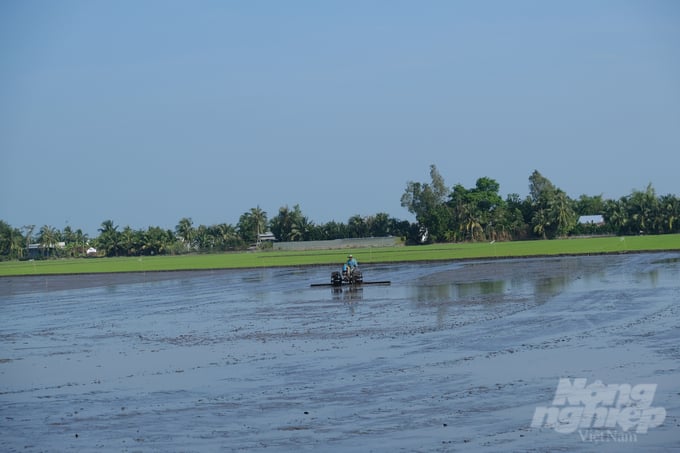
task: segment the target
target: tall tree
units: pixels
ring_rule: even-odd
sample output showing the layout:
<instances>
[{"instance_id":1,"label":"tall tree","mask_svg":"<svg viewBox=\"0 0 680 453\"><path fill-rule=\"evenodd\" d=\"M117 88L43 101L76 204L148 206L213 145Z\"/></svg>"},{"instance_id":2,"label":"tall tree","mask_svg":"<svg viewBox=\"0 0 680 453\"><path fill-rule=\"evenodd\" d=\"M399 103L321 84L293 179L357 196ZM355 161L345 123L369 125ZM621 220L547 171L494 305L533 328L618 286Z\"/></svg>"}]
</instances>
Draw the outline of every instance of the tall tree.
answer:
<instances>
[{"instance_id":1,"label":"tall tree","mask_svg":"<svg viewBox=\"0 0 680 453\"><path fill-rule=\"evenodd\" d=\"M171 230L165 230L157 226L155 227L149 227L144 233L143 238L142 253L145 255L157 255L166 254L168 250L175 246L180 247L178 242L177 242L173 233ZM182 244L182 249L185 249Z\"/></svg>"},{"instance_id":2,"label":"tall tree","mask_svg":"<svg viewBox=\"0 0 680 453\"><path fill-rule=\"evenodd\" d=\"M572 207L572 203L564 191L558 190L549 205L549 215L555 224L555 233L559 236L566 236L574 228L577 218Z\"/></svg>"},{"instance_id":3,"label":"tall tree","mask_svg":"<svg viewBox=\"0 0 680 453\"><path fill-rule=\"evenodd\" d=\"M541 207L535 210L532 219L532 231L543 239L547 239L547 233L550 226L550 222L547 210Z\"/></svg>"},{"instance_id":4,"label":"tall tree","mask_svg":"<svg viewBox=\"0 0 680 453\"><path fill-rule=\"evenodd\" d=\"M365 221L364 218L359 215L354 215L348 219L348 237L353 238L362 238L368 236L368 226Z\"/></svg>"},{"instance_id":5,"label":"tall tree","mask_svg":"<svg viewBox=\"0 0 680 453\"><path fill-rule=\"evenodd\" d=\"M120 256L122 250L121 243L121 234L118 230L118 226L111 220L105 220L101 225L101 226L98 230L100 234L96 241L98 248L103 249L106 256Z\"/></svg>"},{"instance_id":6,"label":"tall tree","mask_svg":"<svg viewBox=\"0 0 680 453\"><path fill-rule=\"evenodd\" d=\"M85 247L89 239L88 235L83 232L79 227L74 233L73 237L76 247L76 254L80 256L85 254Z\"/></svg>"},{"instance_id":7,"label":"tall tree","mask_svg":"<svg viewBox=\"0 0 680 453\"><path fill-rule=\"evenodd\" d=\"M245 242L250 244L258 242L258 236L260 233L264 233L267 225L267 213L258 206L255 208L251 208L249 212L242 214L237 225L237 229L241 237Z\"/></svg>"},{"instance_id":8,"label":"tall tree","mask_svg":"<svg viewBox=\"0 0 680 453\"><path fill-rule=\"evenodd\" d=\"M259 243L259 235L266 232L268 221L267 213L258 206L255 208L251 208L251 213L255 229L254 232Z\"/></svg>"},{"instance_id":9,"label":"tall tree","mask_svg":"<svg viewBox=\"0 0 680 453\"><path fill-rule=\"evenodd\" d=\"M24 255L25 250L24 238L19 229L13 228L7 223L4 221L0 220L0 260L7 259L21 259Z\"/></svg>"},{"instance_id":10,"label":"tall tree","mask_svg":"<svg viewBox=\"0 0 680 453\"><path fill-rule=\"evenodd\" d=\"M45 225L40 229L38 238L43 252L43 256L51 255L57 253L57 244L59 241L60 233L57 229L49 225Z\"/></svg>"},{"instance_id":11,"label":"tall tree","mask_svg":"<svg viewBox=\"0 0 680 453\"><path fill-rule=\"evenodd\" d=\"M534 170L534 171L529 178L530 183L529 188L530 196L534 204L538 204L546 206L553 197L556 190L557 190L551 181L542 175L538 170Z\"/></svg>"},{"instance_id":12,"label":"tall tree","mask_svg":"<svg viewBox=\"0 0 680 453\"><path fill-rule=\"evenodd\" d=\"M270 229L276 238L281 241L289 241L293 223L292 213L287 205L280 208L277 216L270 220Z\"/></svg>"},{"instance_id":13,"label":"tall tree","mask_svg":"<svg viewBox=\"0 0 680 453\"><path fill-rule=\"evenodd\" d=\"M214 233L217 238L217 247L221 250L232 250L238 247L241 243L240 239L238 235L235 227L229 224L225 223L221 223L213 227Z\"/></svg>"},{"instance_id":14,"label":"tall tree","mask_svg":"<svg viewBox=\"0 0 680 453\"><path fill-rule=\"evenodd\" d=\"M626 197L622 197L617 200L606 200L604 203L603 214L603 218L605 222L614 233L619 234L626 234L629 228L629 220L626 205L627 201Z\"/></svg>"},{"instance_id":15,"label":"tall tree","mask_svg":"<svg viewBox=\"0 0 680 453\"><path fill-rule=\"evenodd\" d=\"M194 237L196 232L193 226L193 222L191 218L183 217L185 218L180 219L178 223L175 228L176 235L182 242L187 250L193 249L194 245Z\"/></svg>"},{"instance_id":16,"label":"tall tree","mask_svg":"<svg viewBox=\"0 0 680 453\"><path fill-rule=\"evenodd\" d=\"M392 231L389 214L385 213L379 213L374 216L367 216L366 221L368 228L368 232L369 236L376 237L384 237L392 234Z\"/></svg>"},{"instance_id":17,"label":"tall tree","mask_svg":"<svg viewBox=\"0 0 680 453\"><path fill-rule=\"evenodd\" d=\"M675 233L680 231L678 220L680 219L680 199L674 195L668 194L659 198L659 224L660 226L659 233Z\"/></svg>"},{"instance_id":18,"label":"tall tree","mask_svg":"<svg viewBox=\"0 0 680 453\"><path fill-rule=\"evenodd\" d=\"M504 202L499 193L500 186L494 179L483 177L477 180L474 188L466 189L460 184L455 185L449 197L448 205L451 209L453 221L452 228L454 232L453 236L454 240L485 240L488 233L495 237L497 228L502 228L503 218L499 215L503 212Z\"/></svg>"},{"instance_id":19,"label":"tall tree","mask_svg":"<svg viewBox=\"0 0 680 453\"><path fill-rule=\"evenodd\" d=\"M529 178L530 182L529 186L531 203L533 214L531 218L532 229L535 233L543 238L551 238L557 235L564 236L568 234L574 227L576 220L576 216L573 209L571 200L568 197L565 192L555 186L545 177L535 170Z\"/></svg>"},{"instance_id":20,"label":"tall tree","mask_svg":"<svg viewBox=\"0 0 680 453\"><path fill-rule=\"evenodd\" d=\"M506 197L505 203L507 208L506 216L504 220L510 232L512 239L526 239L530 234L529 228L532 214L531 202L529 196L522 200L519 195L520 194L512 193Z\"/></svg>"},{"instance_id":21,"label":"tall tree","mask_svg":"<svg viewBox=\"0 0 680 453\"><path fill-rule=\"evenodd\" d=\"M26 239L25 247L25 255L28 256L29 252L29 248L31 243L33 239L33 232L35 228L35 224L28 224L30 225L25 225L22 227L25 232L25 241Z\"/></svg>"},{"instance_id":22,"label":"tall tree","mask_svg":"<svg viewBox=\"0 0 680 453\"><path fill-rule=\"evenodd\" d=\"M25 256L24 239L19 229L13 228L10 233L9 238L9 257L13 259L21 259Z\"/></svg>"},{"instance_id":23,"label":"tall tree","mask_svg":"<svg viewBox=\"0 0 680 453\"><path fill-rule=\"evenodd\" d=\"M124 254L128 256L135 256L139 254L138 235L130 226L126 226L123 230L120 235L120 245L122 249Z\"/></svg>"},{"instance_id":24,"label":"tall tree","mask_svg":"<svg viewBox=\"0 0 680 453\"><path fill-rule=\"evenodd\" d=\"M296 237L300 240L305 241L311 240L315 227L314 222L309 219L309 217L301 215L296 221L294 225L292 233L291 232L292 237Z\"/></svg>"},{"instance_id":25,"label":"tall tree","mask_svg":"<svg viewBox=\"0 0 680 453\"><path fill-rule=\"evenodd\" d=\"M216 246L216 242L217 238L213 235L210 228L204 225L199 225L194 231L194 243L197 248L202 251L207 252L212 251Z\"/></svg>"},{"instance_id":26,"label":"tall tree","mask_svg":"<svg viewBox=\"0 0 680 453\"><path fill-rule=\"evenodd\" d=\"M586 215L603 214L604 210L604 201L602 195L590 196L583 194L575 201L574 206L574 210L577 215Z\"/></svg>"},{"instance_id":27,"label":"tall tree","mask_svg":"<svg viewBox=\"0 0 680 453\"><path fill-rule=\"evenodd\" d=\"M340 239L348 237L348 230L347 225L341 222L331 221L320 226L321 233L321 237L326 240Z\"/></svg>"},{"instance_id":28,"label":"tall tree","mask_svg":"<svg viewBox=\"0 0 680 453\"><path fill-rule=\"evenodd\" d=\"M658 213L658 201L654 189L650 182L645 191L634 190L627 200L628 215L629 221L629 227L633 234L652 233L656 228L655 220Z\"/></svg>"},{"instance_id":29,"label":"tall tree","mask_svg":"<svg viewBox=\"0 0 680 453\"><path fill-rule=\"evenodd\" d=\"M279 241L288 241L301 240L303 235L300 232L300 223L304 217L301 210L300 206L297 204L290 210L287 205L280 208L277 216L270 220L270 230Z\"/></svg>"},{"instance_id":30,"label":"tall tree","mask_svg":"<svg viewBox=\"0 0 680 453\"><path fill-rule=\"evenodd\" d=\"M401 198L401 206L406 208L410 212L415 215L417 221L423 230L427 232L427 236L430 240L435 242L446 238L451 219L451 214L450 210L446 204L446 199L448 192L443 178L439 173L435 165L430 165L430 172L431 182L430 184L409 181L405 190Z\"/></svg>"}]
</instances>

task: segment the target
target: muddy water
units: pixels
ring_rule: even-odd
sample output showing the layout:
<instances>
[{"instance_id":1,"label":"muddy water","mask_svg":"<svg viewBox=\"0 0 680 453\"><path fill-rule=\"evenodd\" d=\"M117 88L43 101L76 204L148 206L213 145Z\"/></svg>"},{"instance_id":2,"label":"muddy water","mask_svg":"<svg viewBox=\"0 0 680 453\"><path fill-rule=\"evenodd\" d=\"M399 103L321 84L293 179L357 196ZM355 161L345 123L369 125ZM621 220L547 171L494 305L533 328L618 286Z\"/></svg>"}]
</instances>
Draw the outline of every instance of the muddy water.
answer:
<instances>
[{"instance_id":1,"label":"muddy water","mask_svg":"<svg viewBox=\"0 0 680 453\"><path fill-rule=\"evenodd\" d=\"M365 265L365 280L392 280L392 285L337 291L308 285L328 280L331 267L115 276L0 278L0 451L233 451L456 451L570 450L663 451L680 445L680 254L642 254L626 256L557 258L416 265ZM584 378L609 384L658 384L652 405L666 409L665 423L643 434L597 438L600 429L562 434L549 427L530 428L536 406L551 406L559 378Z\"/></svg>"}]
</instances>

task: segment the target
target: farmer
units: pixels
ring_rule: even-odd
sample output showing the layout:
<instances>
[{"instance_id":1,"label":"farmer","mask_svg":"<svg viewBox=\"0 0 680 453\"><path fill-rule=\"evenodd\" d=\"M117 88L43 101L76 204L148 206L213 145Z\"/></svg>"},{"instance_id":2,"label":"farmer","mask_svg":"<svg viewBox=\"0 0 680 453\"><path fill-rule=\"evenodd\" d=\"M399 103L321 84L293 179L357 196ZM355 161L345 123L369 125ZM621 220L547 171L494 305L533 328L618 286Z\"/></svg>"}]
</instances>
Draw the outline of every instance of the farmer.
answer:
<instances>
[{"instance_id":1,"label":"farmer","mask_svg":"<svg viewBox=\"0 0 680 453\"><path fill-rule=\"evenodd\" d=\"M347 261L343 266L343 273L345 273L349 277L354 270L357 266L358 264L356 259L350 254L348 257Z\"/></svg>"}]
</instances>

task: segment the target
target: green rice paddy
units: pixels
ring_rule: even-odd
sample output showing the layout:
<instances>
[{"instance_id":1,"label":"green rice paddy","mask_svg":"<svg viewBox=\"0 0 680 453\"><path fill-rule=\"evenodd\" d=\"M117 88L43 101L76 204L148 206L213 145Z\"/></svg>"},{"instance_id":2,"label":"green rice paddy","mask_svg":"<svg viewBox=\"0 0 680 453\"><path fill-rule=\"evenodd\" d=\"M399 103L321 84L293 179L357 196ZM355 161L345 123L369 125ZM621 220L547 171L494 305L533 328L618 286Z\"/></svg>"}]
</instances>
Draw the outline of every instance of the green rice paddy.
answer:
<instances>
[{"instance_id":1,"label":"green rice paddy","mask_svg":"<svg viewBox=\"0 0 680 453\"><path fill-rule=\"evenodd\" d=\"M438 244L419 246L405 246L374 248L358 248L335 250L286 251L266 251L211 254L196 254L173 256L59 259L0 262L0 276L73 274L96 273L195 270L338 264L344 263L348 253L354 254L360 264L378 263L522 257L646 252L661 251L680 251L680 235L608 237L504 242Z\"/></svg>"}]
</instances>

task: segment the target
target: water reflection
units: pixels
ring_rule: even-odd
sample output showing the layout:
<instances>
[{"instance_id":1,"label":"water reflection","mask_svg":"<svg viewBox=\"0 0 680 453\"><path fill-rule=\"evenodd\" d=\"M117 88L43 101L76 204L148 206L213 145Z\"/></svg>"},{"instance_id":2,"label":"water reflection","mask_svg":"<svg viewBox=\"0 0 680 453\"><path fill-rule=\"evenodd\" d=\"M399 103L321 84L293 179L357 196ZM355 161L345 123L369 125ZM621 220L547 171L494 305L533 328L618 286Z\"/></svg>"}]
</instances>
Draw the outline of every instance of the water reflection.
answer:
<instances>
[{"instance_id":1,"label":"water reflection","mask_svg":"<svg viewBox=\"0 0 680 453\"><path fill-rule=\"evenodd\" d=\"M620 291L630 288L662 288L670 281L678 282L680 273L678 256L648 262L645 256L627 258L601 257L574 257L544 260L531 260L511 266L504 266L499 263L481 263L444 270L438 270L419 280L418 284L405 288L406 294L418 316L429 317L435 315L437 326L442 327L455 323L464 322L471 316L487 316L491 318L519 310L525 310L529 305L538 306L546 304L565 294L578 293L582 297L591 297L592 291L599 291L604 287L613 287Z\"/></svg>"},{"instance_id":2,"label":"water reflection","mask_svg":"<svg viewBox=\"0 0 680 453\"><path fill-rule=\"evenodd\" d=\"M244 283L259 283L264 281L266 277L266 276L265 272L261 270L262 271L253 271L248 273L244 273L241 277L241 281Z\"/></svg>"},{"instance_id":3,"label":"water reflection","mask_svg":"<svg viewBox=\"0 0 680 453\"><path fill-rule=\"evenodd\" d=\"M339 287L334 287L330 289L334 300L340 300L344 302L350 303L354 303L359 301L363 299L363 288L359 287L349 287L345 288Z\"/></svg>"},{"instance_id":4,"label":"water reflection","mask_svg":"<svg viewBox=\"0 0 680 453\"><path fill-rule=\"evenodd\" d=\"M528 302L538 305L542 305L563 292L572 284L580 278L578 274L567 270L565 274L553 275L537 275L531 272L521 276L516 275L509 275L505 278L475 281L420 285L410 287L410 297L417 309L430 313L434 310L438 327L444 327L453 315L460 321L473 313L479 313L480 310L498 313L514 309L509 305Z\"/></svg>"},{"instance_id":5,"label":"water reflection","mask_svg":"<svg viewBox=\"0 0 680 453\"><path fill-rule=\"evenodd\" d=\"M438 304L443 301L453 302L462 299L473 299L479 296L495 295L496 294L502 295L508 283L506 280L496 280L492 281L483 281L459 283L453 283L436 285L418 286L413 286L413 299L419 304L430 305L434 303ZM483 300L489 300L487 297Z\"/></svg>"},{"instance_id":6,"label":"water reflection","mask_svg":"<svg viewBox=\"0 0 680 453\"><path fill-rule=\"evenodd\" d=\"M350 287L346 288L338 287L331 288L331 293L334 300L343 302L347 306L349 310L351 315L354 315L359 301L363 300L363 288L359 287Z\"/></svg>"},{"instance_id":7,"label":"water reflection","mask_svg":"<svg viewBox=\"0 0 680 453\"><path fill-rule=\"evenodd\" d=\"M412 287L413 295L413 299L418 303L422 303L427 306L431 302L438 302L448 300L454 298L452 294L453 290L452 285L448 284L443 285L419 286Z\"/></svg>"},{"instance_id":8,"label":"water reflection","mask_svg":"<svg viewBox=\"0 0 680 453\"><path fill-rule=\"evenodd\" d=\"M534 283L534 291L533 291L535 302L538 304L544 304L553 297L564 291L570 282L574 280L573 276L560 275L558 276L539 278Z\"/></svg>"},{"instance_id":9,"label":"water reflection","mask_svg":"<svg viewBox=\"0 0 680 453\"><path fill-rule=\"evenodd\" d=\"M650 271L637 273L635 275L635 281L642 282L646 280L650 281L651 286L655 288L659 282L659 269L655 269Z\"/></svg>"},{"instance_id":10,"label":"water reflection","mask_svg":"<svg viewBox=\"0 0 680 453\"><path fill-rule=\"evenodd\" d=\"M459 283L455 285L459 297L466 297L491 294L500 294L504 292L506 284L506 282L502 280L497 280L495 281L484 281L468 283Z\"/></svg>"}]
</instances>

